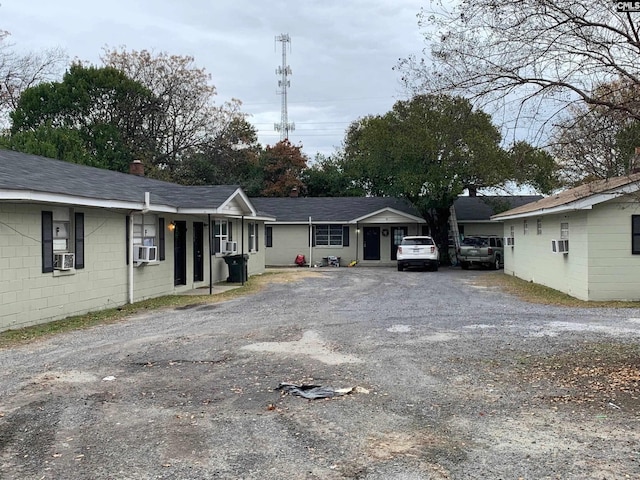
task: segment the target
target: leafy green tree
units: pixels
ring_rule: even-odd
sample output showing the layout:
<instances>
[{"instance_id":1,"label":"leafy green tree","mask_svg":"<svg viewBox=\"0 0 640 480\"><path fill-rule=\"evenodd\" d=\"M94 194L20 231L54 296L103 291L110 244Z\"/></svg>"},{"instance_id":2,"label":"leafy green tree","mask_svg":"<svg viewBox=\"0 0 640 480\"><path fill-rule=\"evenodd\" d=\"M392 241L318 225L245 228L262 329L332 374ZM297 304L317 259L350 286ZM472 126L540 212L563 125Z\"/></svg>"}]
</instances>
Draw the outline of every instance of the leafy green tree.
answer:
<instances>
[{"instance_id":1,"label":"leafy green tree","mask_svg":"<svg viewBox=\"0 0 640 480\"><path fill-rule=\"evenodd\" d=\"M467 188L484 188L500 186L511 180L522 181L521 174L516 172L515 157L521 162L518 168L529 167L529 163L548 158L518 146L512 155L501 147L501 136L487 114L473 109L469 101L463 98L443 95L423 95L395 103L392 110L384 115L366 117L352 124L347 131L345 142L345 170L368 195L406 197L418 210L427 223L441 251L446 252L448 243L448 223L450 208L457 197ZM531 167L531 172L540 173L545 170ZM545 179L541 178L537 182L542 185Z\"/></svg>"},{"instance_id":2,"label":"leafy green tree","mask_svg":"<svg viewBox=\"0 0 640 480\"><path fill-rule=\"evenodd\" d=\"M307 165L307 158L302 152L302 147L298 146L292 145L289 140L283 140L272 146L267 146L260 156L259 161L259 166L262 171L263 175L262 189L260 193L262 196L273 197L282 197L289 196L293 189L301 190L303 186L301 179L302 173Z\"/></svg>"},{"instance_id":3,"label":"leafy green tree","mask_svg":"<svg viewBox=\"0 0 640 480\"><path fill-rule=\"evenodd\" d=\"M12 121L11 134L13 147L29 153L56 153L55 158L70 159L69 149L79 155L75 161L119 171L126 172L132 159L147 160L153 155L155 145L148 134L149 116L154 112L155 98L150 91L121 72L113 68L86 67L75 63L65 74L61 82L42 83L23 92L16 108L10 115Z\"/></svg>"},{"instance_id":4,"label":"leafy green tree","mask_svg":"<svg viewBox=\"0 0 640 480\"><path fill-rule=\"evenodd\" d=\"M304 191L305 195L314 197L364 196L364 190L356 185L353 179L350 179L345 172L340 158L336 156L325 156L321 154L317 154L312 165L304 170L302 173L301 179L304 185Z\"/></svg>"},{"instance_id":5,"label":"leafy green tree","mask_svg":"<svg viewBox=\"0 0 640 480\"><path fill-rule=\"evenodd\" d=\"M220 129L215 137L200 148L196 154L186 155L177 173L180 183L195 185L215 184L240 185L243 189L259 194L262 186L263 177L259 167L259 159L261 147L258 141L256 128L244 119L233 116L229 121L224 129Z\"/></svg>"},{"instance_id":6,"label":"leafy green tree","mask_svg":"<svg viewBox=\"0 0 640 480\"><path fill-rule=\"evenodd\" d=\"M205 69L196 67L193 56L170 55L166 52L152 53L146 50L132 51L114 49L105 51L102 60L105 65L119 70L151 91L156 99L153 121L149 126L151 138L155 141L155 156L152 160L155 166L174 181L196 181L197 172L186 173L187 165L207 165L209 161L218 163L220 172L226 169L228 149L237 144L237 139L228 133L234 131L243 136L241 125L246 129L245 115L240 111L241 102L235 99L220 105L215 104L216 88L211 83L211 76ZM221 158L214 156L221 147L224 151ZM227 145L222 146L222 141L228 141ZM192 163L200 157L200 162Z\"/></svg>"}]
</instances>

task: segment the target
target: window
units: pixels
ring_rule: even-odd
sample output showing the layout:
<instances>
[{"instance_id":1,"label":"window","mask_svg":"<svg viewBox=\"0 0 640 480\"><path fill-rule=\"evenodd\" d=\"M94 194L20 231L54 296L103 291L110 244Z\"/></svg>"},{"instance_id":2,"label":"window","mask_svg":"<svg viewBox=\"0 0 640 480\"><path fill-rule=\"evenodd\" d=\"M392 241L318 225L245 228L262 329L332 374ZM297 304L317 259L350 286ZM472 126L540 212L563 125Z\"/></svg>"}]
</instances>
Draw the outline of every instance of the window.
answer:
<instances>
[{"instance_id":1,"label":"window","mask_svg":"<svg viewBox=\"0 0 640 480\"><path fill-rule=\"evenodd\" d=\"M146 214L142 215L133 215L133 241L134 245L154 246L157 245L157 219L156 215L150 214Z\"/></svg>"},{"instance_id":2,"label":"window","mask_svg":"<svg viewBox=\"0 0 640 480\"><path fill-rule=\"evenodd\" d=\"M516 237L515 236L515 226L510 226L510 235L508 235L512 238Z\"/></svg>"},{"instance_id":3,"label":"window","mask_svg":"<svg viewBox=\"0 0 640 480\"><path fill-rule=\"evenodd\" d=\"M524 219L523 222L523 234L526 235L527 235L528 231L528 223L527 219Z\"/></svg>"},{"instance_id":4,"label":"window","mask_svg":"<svg viewBox=\"0 0 640 480\"><path fill-rule=\"evenodd\" d=\"M632 215L632 254L640 254L640 215Z\"/></svg>"},{"instance_id":5,"label":"window","mask_svg":"<svg viewBox=\"0 0 640 480\"><path fill-rule=\"evenodd\" d=\"M224 220L213 220L213 253L222 253L222 246L226 244L224 243L233 241L232 234L232 225L230 221Z\"/></svg>"},{"instance_id":6,"label":"window","mask_svg":"<svg viewBox=\"0 0 640 480\"><path fill-rule=\"evenodd\" d=\"M269 226L265 225L265 247L272 247L273 245L273 235L272 226Z\"/></svg>"},{"instance_id":7,"label":"window","mask_svg":"<svg viewBox=\"0 0 640 480\"><path fill-rule=\"evenodd\" d=\"M248 225L248 247L250 252L258 252L258 224L251 221Z\"/></svg>"},{"instance_id":8,"label":"window","mask_svg":"<svg viewBox=\"0 0 640 480\"><path fill-rule=\"evenodd\" d=\"M324 225L317 225L315 228L315 246L343 246L343 229L342 225L331 224L331 225L326 224Z\"/></svg>"},{"instance_id":9,"label":"window","mask_svg":"<svg viewBox=\"0 0 640 480\"><path fill-rule=\"evenodd\" d=\"M62 254L72 254L72 257L66 256L65 265L70 265L66 263L71 259L71 268L80 269L84 268L84 214L79 212L74 213L72 209L60 207L47 211L42 211L41 217L42 259L42 273L54 272L56 261L60 261Z\"/></svg>"},{"instance_id":10,"label":"window","mask_svg":"<svg viewBox=\"0 0 640 480\"><path fill-rule=\"evenodd\" d=\"M562 222L560 225L560 238L563 239L568 239L569 237L569 223L567 222Z\"/></svg>"},{"instance_id":11,"label":"window","mask_svg":"<svg viewBox=\"0 0 640 480\"><path fill-rule=\"evenodd\" d=\"M542 235L542 219L537 219L537 235Z\"/></svg>"}]
</instances>

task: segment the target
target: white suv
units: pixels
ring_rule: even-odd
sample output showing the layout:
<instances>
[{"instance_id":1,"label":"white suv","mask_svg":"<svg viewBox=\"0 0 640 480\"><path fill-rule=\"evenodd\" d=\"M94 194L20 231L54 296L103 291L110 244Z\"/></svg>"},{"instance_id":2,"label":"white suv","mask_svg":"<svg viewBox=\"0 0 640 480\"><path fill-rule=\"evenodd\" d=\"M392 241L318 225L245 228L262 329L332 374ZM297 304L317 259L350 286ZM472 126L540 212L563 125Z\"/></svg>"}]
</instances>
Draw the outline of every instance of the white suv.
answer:
<instances>
[{"instance_id":1,"label":"white suv","mask_svg":"<svg viewBox=\"0 0 640 480\"><path fill-rule=\"evenodd\" d=\"M402 271L408 267L414 267L429 268L434 271L438 271L439 259L439 251L432 237L428 236L408 236L403 238L397 250L397 263L398 271Z\"/></svg>"}]
</instances>

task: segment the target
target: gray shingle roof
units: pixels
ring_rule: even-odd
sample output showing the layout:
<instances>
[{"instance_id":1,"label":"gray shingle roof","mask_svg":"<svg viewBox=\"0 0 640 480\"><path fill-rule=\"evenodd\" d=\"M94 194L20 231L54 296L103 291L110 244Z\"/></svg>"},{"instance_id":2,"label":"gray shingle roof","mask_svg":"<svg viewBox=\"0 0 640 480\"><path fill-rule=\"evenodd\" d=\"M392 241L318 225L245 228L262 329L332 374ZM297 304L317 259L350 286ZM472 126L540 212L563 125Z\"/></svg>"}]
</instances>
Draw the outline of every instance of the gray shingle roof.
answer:
<instances>
[{"instance_id":1,"label":"gray shingle roof","mask_svg":"<svg viewBox=\"0 0 640 480\"><path fill-rule=\"evenodd\" d=\"M294 198L288 197L254 197L250 199L259 212L276 217L277 222L308 222L310 215L313 222L348 222L386 208L391 208L410 215L421 217L416 209L408 202L402 199L387 197L298 197Z\"/></svg>"},{"instance_id":2,"label":"gray shingle roof","mask_svg":"<svg viewBox=\"0 0 640 480\"><path fill-rule=\"evenodd\" d=\"M250 200L260 212L275 216L278 222L307 222L310 215L313 222L347 222L367 215L385 208L391 208L420 218L419 212L407 201L402 199L386 197L309 197L287 198L257 197ZM490 217L498 211L502 211L532 202L542 198L539 194L528 196L498 196L460 197L455 201L456 214L458 221L489 221Z\"/></svg>"},{"instance_id":3,"label":"gray shingle roof","mask_svg":"<svg viewBox=\"0 0 640 480\"><path fill-rule=\"evenodd\" d=\"M142 202L146 191L151 193L151 203L184 208L215 208L228 199L239 187L222 185L197 187L186 186L118 172L12 151L0 149L0 189L21 190L52 194L60 194L91 199Z\"/></svg>"}]
</instances>

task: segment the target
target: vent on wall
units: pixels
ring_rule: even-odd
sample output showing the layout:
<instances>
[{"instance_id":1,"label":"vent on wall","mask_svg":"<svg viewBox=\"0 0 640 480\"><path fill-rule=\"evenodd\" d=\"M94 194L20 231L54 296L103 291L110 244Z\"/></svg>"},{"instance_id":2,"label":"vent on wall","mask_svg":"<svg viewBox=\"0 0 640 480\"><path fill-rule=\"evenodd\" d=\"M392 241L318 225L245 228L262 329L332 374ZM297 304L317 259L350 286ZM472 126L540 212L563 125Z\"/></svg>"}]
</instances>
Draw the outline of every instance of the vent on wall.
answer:
<instances>
[{"instance_id":1,"label":"vent on wall","mask_svg":"<svg viewBox=\"0 0 640 480\"><path fill-rule=\"evenodd\" d=\"M564 239L562 240L552 240L552 251L553 253L557 253L568 254L569 252L569 241L568 239Z\"/></svg>"},{"instance_id":2,"label":"vent on wall","mask_svg":"<svg viewBox=\"0 0 640 480\"><path fill-rule=\"evenodd\" d=\"M54 270L71 270L75 267L74 258L74 253L54 253Z\"/></svg>"},{"instance_id":3,"label":"vent on wall","mask_svg":"<svg viewBox=\"0 0 640 480\"><path fill-rule=\"evenodd\" d=\"M139 262L153 262L157 261L157 246L152 246L134 245L134 261Z\"/></svg>"},{"instance_id":4,"label":"vent on wall","mask_svg":"<svg viewBox=\"0 0 640 480\"><path fill-rule=\"evenodd\" d=\"M237 253L237 242L235 241L225 241L224 243L223 241L223 246L222 253L227 254L232 254Z\"/></svg>"}]
</instances>

